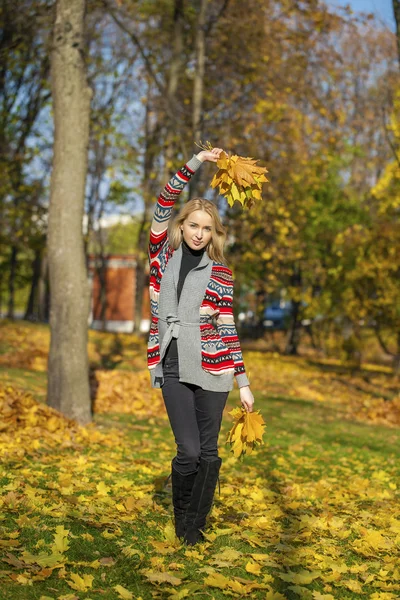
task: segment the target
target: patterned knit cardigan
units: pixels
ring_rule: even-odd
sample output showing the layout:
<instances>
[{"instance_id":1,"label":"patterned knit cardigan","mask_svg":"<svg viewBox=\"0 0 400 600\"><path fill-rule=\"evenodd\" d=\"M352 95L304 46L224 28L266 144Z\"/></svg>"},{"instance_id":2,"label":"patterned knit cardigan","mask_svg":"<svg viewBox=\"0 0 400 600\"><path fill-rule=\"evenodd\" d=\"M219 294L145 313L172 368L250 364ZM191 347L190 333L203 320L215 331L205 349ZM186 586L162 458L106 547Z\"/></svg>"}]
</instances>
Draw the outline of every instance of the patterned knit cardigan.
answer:
<instances>
[{"instance_id":1,"label":"patterned knit cardigan","mask_svg":"<svg viewBox=\"0 0 400 600\"><path fill-rule=\"evenodd\" d=\"M210 279L200 309L201 367L206 371L214 375L218 375L233 372L239 387L249 385L243 362L242 354L233 316L233 283L232 272L226 265L213 261ZM160 362L160 348L158 323L160 287L162 278L168 263L175 250L169 245L168 231L167 227L175 201L201 164L195 156L180 169L167 184L159 197L155 208L154 219L157 223L165 223L166 228L160 232L156 232L151 229L149 243L151 323L148 346L148 369L154 369ZM217 316L215 329L209 318L213 316Z\"/></svg>"}]
</instances>

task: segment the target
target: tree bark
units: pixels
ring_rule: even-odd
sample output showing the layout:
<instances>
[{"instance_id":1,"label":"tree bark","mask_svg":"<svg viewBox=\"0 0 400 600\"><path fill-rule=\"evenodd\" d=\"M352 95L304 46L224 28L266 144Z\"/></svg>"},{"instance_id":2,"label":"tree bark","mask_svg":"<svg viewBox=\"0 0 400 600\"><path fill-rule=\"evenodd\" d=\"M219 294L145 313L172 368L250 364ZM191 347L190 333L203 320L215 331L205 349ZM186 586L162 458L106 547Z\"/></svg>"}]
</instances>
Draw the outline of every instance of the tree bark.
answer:
<instances>
[{"instance_id":1,"label":"tree bark","mask_svg":"<svg viewBox=\"0 0 400 600\"><path fill-rule=\"evenodd\" d=\"M51 339L48 368L48 404L82 424L91 421L91 411L87 346L89 302L89 289L85 264L82 226L87 163L91 91L87 84L84 58L85 42L84 38L85 0L56 0L55 17L51 60L52 89L55 132L53 166L51 181L48 232L48 253L51 301L50 314Z\"/></svg>"},{"instance_id":2,"label":"tree bark","mask_svg":"<svg viewBox=\"0 0 400 600\"><path fill-rule=\"evenodd\" d=\"M150 120L150 114L152 110L152 88L149 81L148 88L145 118L145 149L144 162L143 181L142 185L144 206L139 229L138 240L136 248L136 278L135 299L134 328L136 332L140 332L142 317L144 289L147 283L146 268L148 261L147 251L149 234L148 225L153 207L153 189L154 185L151 178L151 173L153 169L155 156L157 149L157 141L159 129L158 123L152 131Z\"/></svg>"},{"instance_id":3,"label":"tree bark","mask_svg":"<svg viewBox=\"0 0 400 600\"><path fill-rule=\"evenodd\" d=\"M398 58L399 64L400 62L400 0L393 0L393 9L396 25L396 30L397 48Z\"/></svg>"},{"instance_id":4,"label":"tree bark","mask_svg":"<svg viewBox=\"0 0 400 600\"><path fill-rule=\"evenodd\" d=\"M204 90L204 83L206 56L206 13L208 0L201 0L196 35L195 50L196 62L193 89L193 101L192 120L193 140L198 143L201 140L202 132L202 114ZM189 193L191 197L196 196L199 183L199 178L195 177L190 181L189 188Z\"/></svg>"},{"instance_id":5,"label":"tree bark","mask_svg":"<svg viewBox=\"0 0 400 600\"><path fill-rule=\"evenodd\" d=\"M29 296L25 312L24 319L27 320L34 320L38 319L38 296L39 284L41 273L42 251L41 249L36 249L35 254L32 265L32 274L31 287Z\"/></svg>"},{"instance_id":6,"label":"tree bark","mask_svg":"<svg viewBox=\"0 0 400 600\"><path fill-rule=\"evenodd\" d=\"M286 345L285 352L283 352L287 355L292 355L294 356L298 355L299 331L299 322L300 302L296 301L292 301L291 324Z\"/></svg>"},{"instance_id":7,"label":"tree bark","mask_svg":"<svg viewBox=\"0 0 400 600\"><path fill-rule=\"evenodd\" d=\"M11 248L10 265L10 269L8 283L8 304L7 319L14 319L15 299L15 282L17 266L17 261L18 249L14 244Z\"/></svg>"},{"instance_id":8,"label":"tree bark","mask_svg":"<svg viewBox=\"0 0 400 600\"><path fill-rule=\"evenodd\" d=\"M48 262L48 258L47 253L44 252L42 256L41 265L41 270L40 277L38 285L38 317L39 321L44 322L49 322L50 305L49 284Z\"/></svg>"},{"instance_id":9,"label":"tree bark","mask_svg":"<svg viewBox=\"0 0 400 600\"><path fill-rule=\"evenodd\" d=\"M177 137L180 138L179 133L177 136L175 120L173 117L168 115L168 110L176 116L177 112L177 94L178 86L183 65L184 47L183 32L184 10L184 0L175 0L174 5L173 28L173 41L171 61L170 65L167 89L166 101L168 109L167 112L167 118L165 145L165 164L164 168L163 181L168 181L170 177L174 172L174 161L177 143ZM183 141L179 139L181 145Z\"/></svg>"},{"instance_id":10,"label":"tree bark","mask_svg":"<svg viewBox=\"0 0 400 600\"><path fill-rule=\"evenodd\" d=\"M299 329L300 321L300 316L301 302L299 301L292 300L291 323L284 354L289 355L298 355L298 348L300 333ZM295 265L290 280L290 285L301 290L302 282L302 274L299 266Z\"/></svg>"}]
</instances>

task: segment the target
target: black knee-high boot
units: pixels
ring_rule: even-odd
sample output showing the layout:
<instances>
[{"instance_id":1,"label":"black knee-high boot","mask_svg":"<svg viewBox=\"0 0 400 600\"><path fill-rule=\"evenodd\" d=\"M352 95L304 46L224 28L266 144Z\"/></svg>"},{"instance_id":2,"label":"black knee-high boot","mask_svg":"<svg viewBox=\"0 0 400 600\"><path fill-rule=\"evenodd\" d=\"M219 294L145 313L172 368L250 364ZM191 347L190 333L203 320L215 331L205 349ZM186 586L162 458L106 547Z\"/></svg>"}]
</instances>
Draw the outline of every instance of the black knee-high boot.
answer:
<instances>
[{"instance_id":1,"label":"black knee-high boot","mask_svg":"<svg viewBox=\"0 0 400 600\"><path fill-rule=\"evenodd\" d=\"M210 461L201 458L197 475L193 488L189 506L186 513L184 541L189 545L195 544L203 539L202 531L206 523L206 518L211 509L220 468L222 462L220 458Z\"/></svg>"},{"instance_id":2,"label":"black knee-high boot","mask_svg":"<svg viewBox=\"0 0 400 600\"><path fill-rule=\"evenodd\" d=\"M187 510L189 506L193 487L197 476L197 472L187 475L183 475L176 470L172 463L172 474L171 478L172 484L172 495L174 511L175 529L177 537L183 537L185 533L185 519Z\"/></svg>"}]
</instances>

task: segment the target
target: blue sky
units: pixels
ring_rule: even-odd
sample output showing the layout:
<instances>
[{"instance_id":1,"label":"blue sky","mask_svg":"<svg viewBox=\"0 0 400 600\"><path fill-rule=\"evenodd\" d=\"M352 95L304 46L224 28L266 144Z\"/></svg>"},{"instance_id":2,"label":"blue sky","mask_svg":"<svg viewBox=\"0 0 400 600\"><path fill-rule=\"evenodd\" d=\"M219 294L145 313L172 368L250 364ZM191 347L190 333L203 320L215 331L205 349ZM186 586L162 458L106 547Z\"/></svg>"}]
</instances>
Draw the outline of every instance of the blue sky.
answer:
<instances>
[{"instance_id":1,"label":"blue sky","mask_svg":"<svg viewBox=\"0 0 400 600\"><path fill-rule=\"evenodd\" d=\"M392 5L392 0L325 0L326 4L333 6L344 6L349 5L356 12L363 12L372 13L385 24L394 30L395 26Z\"/></svg>"}]
</instances>

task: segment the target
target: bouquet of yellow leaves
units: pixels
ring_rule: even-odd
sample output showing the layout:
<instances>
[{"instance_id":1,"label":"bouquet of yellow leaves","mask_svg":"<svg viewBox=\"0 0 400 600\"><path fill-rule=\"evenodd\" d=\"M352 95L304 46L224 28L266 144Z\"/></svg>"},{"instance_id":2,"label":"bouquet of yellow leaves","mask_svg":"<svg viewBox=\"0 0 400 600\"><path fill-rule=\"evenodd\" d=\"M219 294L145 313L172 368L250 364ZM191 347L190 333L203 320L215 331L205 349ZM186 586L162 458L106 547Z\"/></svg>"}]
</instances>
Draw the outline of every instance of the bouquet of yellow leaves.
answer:
<instances>
[{"instance_id":1,"label":"bouquet of yellow leaves","mask_svg":"<svg viewBox=\"0 0 400 600\"><path fill-rule=\"evenodd\" d=\"M248 157L247 158L236 155L232 155L222 152L217 162L218 170L214 176L210 184L213 189L218 186L220 194L224 196L231 207L235 201L240 202L244 208L251 208L255 201L262 199L262 183L269 181L265 175L268 169L256 165L258 161ZM212 150L212 146L209 141L204 144L196 144L204 150Z\"/></svg>"},{"instance_id":2,"label":"bouquet of yellow leaves","mask_svg":"<svg viewBox=\"0 0 400 600\"><path fill-rule=\"evenodd\" d=\"M247 454L251 454L256 446L262 444L262 437L264 433L265 425L264 419L259 411L252 412L248 412L241 407L237 407L228 413L235 419L232 427L228 434L226 443L230 443L232 452L236 458L240 458Z\"/></svg>"}]
</instances>

